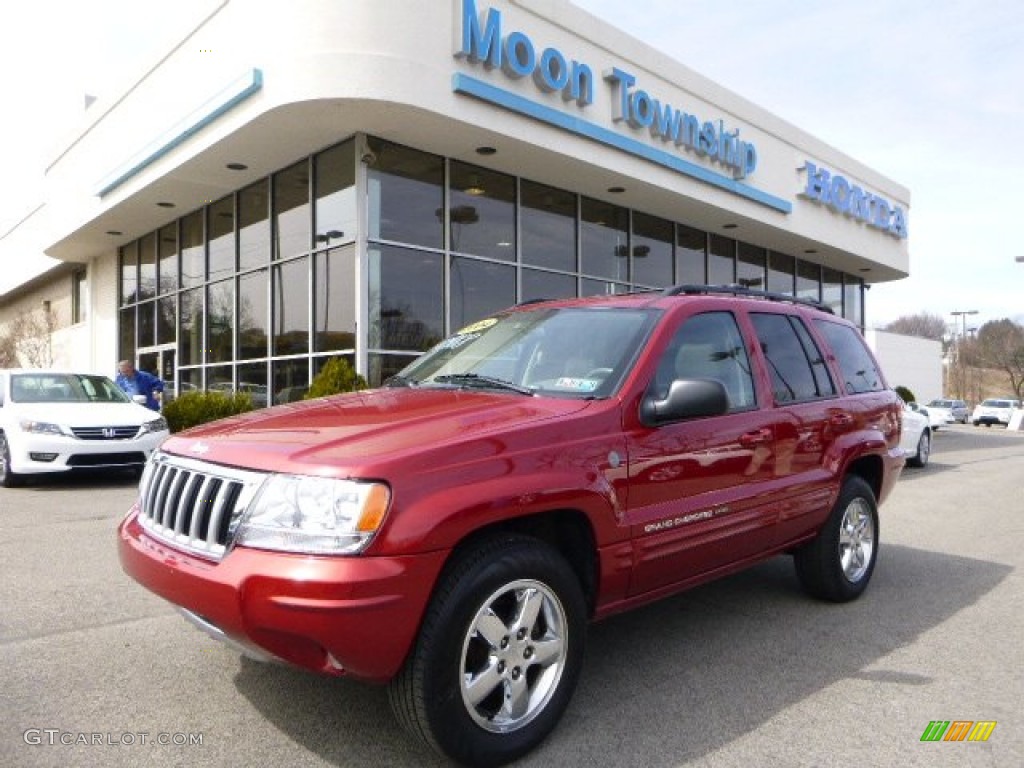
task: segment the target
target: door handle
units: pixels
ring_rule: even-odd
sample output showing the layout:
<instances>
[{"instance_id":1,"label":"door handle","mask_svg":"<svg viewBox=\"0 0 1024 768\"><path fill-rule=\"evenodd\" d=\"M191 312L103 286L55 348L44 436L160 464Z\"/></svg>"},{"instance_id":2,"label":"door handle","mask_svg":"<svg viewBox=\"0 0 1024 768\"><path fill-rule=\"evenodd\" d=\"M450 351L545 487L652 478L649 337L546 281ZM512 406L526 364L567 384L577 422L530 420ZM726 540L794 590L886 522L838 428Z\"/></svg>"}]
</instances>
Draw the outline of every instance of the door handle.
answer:
<instances>
[{"instance_id":1,"label":"door handle","mask_svg":"<svg viewBox=\"0 0 1024 768\"><path fill-rule=\"evenodd\" d=\"M748 448L767 443L771 441L772 437L772 431L768 427L743 434L739 439L740 445Z\"/></svg>"},{"instance_id":2,"label":"door handle","mask_svg":"<svg viewBox=\"0 0 1024 768\"><path fill-rule=\"evenodd\" d=\"M852 426L854 422L854 419L852 415L847 413L838 413L832 415L829 420L832 425L836 427L844 428Z\"/></svg>"}]
</instances>

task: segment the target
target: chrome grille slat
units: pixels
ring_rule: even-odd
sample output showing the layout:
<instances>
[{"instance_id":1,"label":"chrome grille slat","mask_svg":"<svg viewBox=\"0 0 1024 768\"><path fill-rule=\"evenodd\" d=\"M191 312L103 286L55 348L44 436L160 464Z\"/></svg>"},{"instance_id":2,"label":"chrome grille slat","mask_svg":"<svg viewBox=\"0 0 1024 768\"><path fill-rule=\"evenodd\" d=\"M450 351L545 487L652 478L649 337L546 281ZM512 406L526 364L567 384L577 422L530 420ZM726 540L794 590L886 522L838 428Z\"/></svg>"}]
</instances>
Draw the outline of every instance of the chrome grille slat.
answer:
<instances>
[{"instance_id":1,"label":"chrome grille slat","mask_svg":"<svg viewBox=\"0 0 1024 768\"><path fill-rule=\"evenodd\" d=\"M189 552L219 560L228 550L230 523L242 514L266 477L264 473L246 471L157 452L141 483L139 522L152 537Z\"/></svg>"}]
</instances>

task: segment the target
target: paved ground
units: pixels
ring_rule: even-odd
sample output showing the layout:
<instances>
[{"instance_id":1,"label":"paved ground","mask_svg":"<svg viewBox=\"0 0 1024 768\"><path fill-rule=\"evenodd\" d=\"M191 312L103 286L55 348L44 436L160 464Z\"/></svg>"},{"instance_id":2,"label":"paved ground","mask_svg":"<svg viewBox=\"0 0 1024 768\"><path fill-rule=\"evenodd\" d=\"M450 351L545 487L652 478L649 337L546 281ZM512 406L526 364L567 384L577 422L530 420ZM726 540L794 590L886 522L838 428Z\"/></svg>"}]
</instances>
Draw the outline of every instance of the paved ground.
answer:
<instances>
[{"instance_id":1,"label":"paved ground","mask_svg":"<svg viewBox=\"0 0 1024 768\"><path fill-rule=\"evenodd\" d=\"M1024 433L956 426L937 434L932 463L925 471L908 469L882 514L883 545L871 588L860 601L843 607L808 601L799 591L787 558L592 627L581 686L559 729L521 766L737 766L1024 766L1024 576ZM0 491L0 766L416 766L441 764L404 735L392 720L383 689L247 661L187 626L168 606L129 581L118 568L114 544L114 528L134 495L132 482L77 481ZM920 743L930 720L993 720L999 722L987 743Z\"/></svg>"}]
</instances>

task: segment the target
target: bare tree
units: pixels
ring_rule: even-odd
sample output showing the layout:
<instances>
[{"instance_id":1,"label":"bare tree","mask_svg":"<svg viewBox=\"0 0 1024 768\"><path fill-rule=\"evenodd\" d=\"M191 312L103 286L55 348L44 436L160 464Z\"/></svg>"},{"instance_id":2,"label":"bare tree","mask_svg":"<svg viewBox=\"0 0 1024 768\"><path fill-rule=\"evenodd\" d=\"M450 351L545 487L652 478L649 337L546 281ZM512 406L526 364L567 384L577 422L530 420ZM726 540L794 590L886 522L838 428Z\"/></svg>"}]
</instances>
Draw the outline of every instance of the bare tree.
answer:
<instances>
[{"instance_id":1,"label":"bare tree","mask_svg":"<svg viewBox=\"0 0 1024 768\"><path fill-rule=\"evenodd\" d=\"M972 351L983 365L1003 371L1007 374L1017 398L1024 398L1024 328L1008 319L985 323L978 331L976 342L973 346Z\"/></svg>"},{"instance_id":2,"label":"bare tree","mask_svg":"<svg viewBox=\"0 0 1024 768\"><path fill-rule=\"evenodd\" d=\"M53 365L53 350L52 341L53 333L56 328L56 313L47 307L32 312L17 314L8 324L6 330L0 333L0 367L24 367L47 368Z\"/></svg>"},{"instance_id":3,"label":"bare tree","mask_svg":"<svg viewBox=\"0 0 1024 768\"><path fill-rule=\"evenodd\" d=\"M923 338L939 341L943 341L947 331L945 320L941 316L924 313L902 316L881 329L885 331L898 334Z\"/></svg>"}]
</instances>

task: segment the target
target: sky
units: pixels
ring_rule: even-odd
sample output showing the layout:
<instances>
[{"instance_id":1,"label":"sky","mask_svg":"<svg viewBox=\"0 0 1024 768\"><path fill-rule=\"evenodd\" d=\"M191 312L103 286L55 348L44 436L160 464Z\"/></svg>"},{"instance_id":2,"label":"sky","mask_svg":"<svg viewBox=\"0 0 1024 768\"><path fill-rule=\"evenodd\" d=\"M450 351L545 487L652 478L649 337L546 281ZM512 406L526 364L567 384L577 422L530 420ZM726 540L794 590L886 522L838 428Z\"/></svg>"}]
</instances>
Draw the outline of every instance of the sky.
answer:
<instances>
[{"instance_id":1,"label":"sky","mask_svg":"<svg viewBox=\"0 0 1024 768\"><path fill-rule=\"evenodd\" d=\"M977 310L970 327L1006 317L1024 322L1024 264L1014 260L1024 252L1024 5L1018 0L742 0L719 4L698 0L576 0L576 4L910 189L909 224L910 278L873 286L867 297L867 326L878 327L901 316L927 312L953 323L952 311ZM85 94L110 97L125 81L125 77L156 57L174 30L212 3L208 0L37 0L0 10L0 61L5 117L0 124L0 238L41 199L41 172L83 111ZM12 277L16 265L0 264L0 294Z\"/></svg>"}]
</instances>

